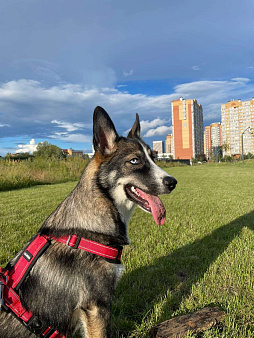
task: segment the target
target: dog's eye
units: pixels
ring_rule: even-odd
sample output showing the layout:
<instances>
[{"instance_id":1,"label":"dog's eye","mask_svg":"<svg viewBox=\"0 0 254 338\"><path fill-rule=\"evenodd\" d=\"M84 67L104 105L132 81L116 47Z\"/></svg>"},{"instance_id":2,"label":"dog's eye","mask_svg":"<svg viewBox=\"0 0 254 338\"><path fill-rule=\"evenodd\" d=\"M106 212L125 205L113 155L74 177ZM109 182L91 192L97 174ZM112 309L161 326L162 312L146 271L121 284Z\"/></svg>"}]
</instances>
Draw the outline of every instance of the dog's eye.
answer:
<instances>
[{"instance_id":1,"label":"dog's eye","mask_svg":"<svg viewBox=\"0 0 254 338\"><path fill-rule=\"evenodd\" d=\"M130 160L130 163L134 165L136 165L140 163L140 160L138 158L134 158Z\"/></svg>"}]
</instances>

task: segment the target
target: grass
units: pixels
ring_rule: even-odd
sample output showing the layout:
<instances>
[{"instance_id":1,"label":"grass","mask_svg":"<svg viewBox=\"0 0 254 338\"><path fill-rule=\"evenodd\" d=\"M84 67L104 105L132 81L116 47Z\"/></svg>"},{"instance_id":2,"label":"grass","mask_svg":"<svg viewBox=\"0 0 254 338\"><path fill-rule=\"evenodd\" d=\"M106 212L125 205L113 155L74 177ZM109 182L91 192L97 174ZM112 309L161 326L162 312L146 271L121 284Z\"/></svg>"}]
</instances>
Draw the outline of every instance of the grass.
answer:
<instances>
[{"instance_id":1,"label":"grass","mask_svg":"<svg viewBox=\"0 0 254 338\"><path fill-rule=\"evenodd\" d=\"M22 161L4 160L0 160L0 191L29 187L40 184L51 184L76 180L79 178L87 162L88 161L77 157L75 158L68 158L64 160L37 158Z\"/></svg>"},{"instance_id":2,"label":"grass","mask_svg":"<svg viewBox=\"0 0 254 338\"><path fill-rule=\"evenodd\" d=\"M129 227L130 245L124 249L122 262L125 267L125 272L117 288L112 310L112 325L115 337L148 337L149 330L154 325L170 318L197 310L209 305L217 305L226 312L226 317L219 327L206 331L202 336L206 338L225 337L249 338L254 336L254 282L253 278L254 268L254 162L250 161L244 165L223 164L177 167L165 169L178 180L177 189L170 195L161 197L167 210L167 222L162 226L157 226L150 215L136 208ZM0 241L1 247L0 264L3 265L21 248L47 217L70 191L77 182L69 182L63 184L39 186L25 189L2 192L0 196Z\"/></svg>"}]
</instances>

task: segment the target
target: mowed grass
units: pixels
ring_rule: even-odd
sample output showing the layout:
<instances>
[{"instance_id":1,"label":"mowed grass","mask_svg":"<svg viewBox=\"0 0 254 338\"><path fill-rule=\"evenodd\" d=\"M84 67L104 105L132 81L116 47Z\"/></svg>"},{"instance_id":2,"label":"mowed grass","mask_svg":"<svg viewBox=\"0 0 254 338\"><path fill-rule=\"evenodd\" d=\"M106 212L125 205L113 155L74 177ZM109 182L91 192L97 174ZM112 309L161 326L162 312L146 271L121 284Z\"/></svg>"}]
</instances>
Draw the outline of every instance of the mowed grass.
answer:
<instances>
[{"instance_id":1,"label":"mowed grass","mask_svg":"<svg viewBox=\"0 0 254 338\"><path fill-rule=\"evenodd\" d=\"M129 236L132 244L124 249L122 262L125 267L125 272L117 288L112 309L112 326L115 337L148 337L150 328L160 322L179 315L195 311L209 305L216 305L226 312L226 316L221 326L204 332L203 337L234 337L245 338L254 336L254 212L254 166L252 161L244 165L204 165L189 167L175 167L165 169L179 181L174 193L161 197L167 211L167 222L162 226L157 226L150 215L136 208L129 227ZM0 262L2 266L19 250L41 225L44 220L73 188L76 182L46 186L40 186L0 193L0 240L1 247Z\"/></svg>"}]
</instances>

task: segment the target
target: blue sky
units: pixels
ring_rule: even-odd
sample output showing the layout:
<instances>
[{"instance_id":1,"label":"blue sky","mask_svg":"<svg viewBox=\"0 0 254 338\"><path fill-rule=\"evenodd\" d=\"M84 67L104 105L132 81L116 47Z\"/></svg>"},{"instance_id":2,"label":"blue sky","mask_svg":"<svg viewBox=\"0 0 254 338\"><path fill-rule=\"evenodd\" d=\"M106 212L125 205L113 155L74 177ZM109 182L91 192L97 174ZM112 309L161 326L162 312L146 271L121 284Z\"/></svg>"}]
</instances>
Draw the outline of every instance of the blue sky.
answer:
<instances>
[{"instance_id":1,"label":"blue sky","mask_svg":"<svg viewBox=\"0 0 254 338\"><path fill-rule=\"evenodd\" d=\"M95 106L102 105L111 116L120 134L124 134L132 125L137 111L140 116L143 138L150 144L155 140L164 139L170 131L171 121L171 101L180 97L197 99L203 107L205 125L220 121L220 105L231 99L250 100L254 95L254 49L253 45L254 23L254 2L250 0L222 0L218 1L196 0L191 1L179 0L156 1L82 0L0 0L0 155L4 155L8 152L25 151L33 151L38 143L46 140L63 148L84 149L91 149L92 133L92 116Z\"/></svg>"}]
</instances>

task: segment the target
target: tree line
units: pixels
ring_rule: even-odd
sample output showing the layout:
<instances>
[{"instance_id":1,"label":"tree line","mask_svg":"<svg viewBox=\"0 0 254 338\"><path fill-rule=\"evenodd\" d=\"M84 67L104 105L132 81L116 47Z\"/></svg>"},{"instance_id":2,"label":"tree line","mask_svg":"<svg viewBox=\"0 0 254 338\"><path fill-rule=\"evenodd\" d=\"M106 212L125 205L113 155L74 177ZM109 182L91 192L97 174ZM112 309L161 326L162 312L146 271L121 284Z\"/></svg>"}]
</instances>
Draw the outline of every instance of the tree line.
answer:
<instances>
[{"instance_id":1,"label":"tree line","mask_svg":"<svg viewBox=\"0 0 254 338\"><path fill-rule=\"evenodd\" d=\"M54 159L59 159L57 160L65 159L67 155L63 152L61 148L46 141L38 143L38 144L35 151L31 154L28 152L14 154L8 153L6 154L5 159L16 160L23 160L35 158ZM87 155L83 155L83 158L87 158Z\"/></svg>"}]
</instances>

